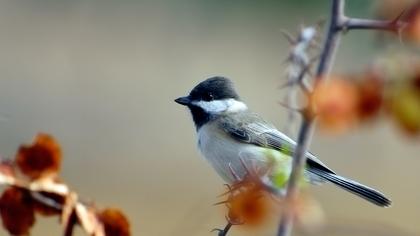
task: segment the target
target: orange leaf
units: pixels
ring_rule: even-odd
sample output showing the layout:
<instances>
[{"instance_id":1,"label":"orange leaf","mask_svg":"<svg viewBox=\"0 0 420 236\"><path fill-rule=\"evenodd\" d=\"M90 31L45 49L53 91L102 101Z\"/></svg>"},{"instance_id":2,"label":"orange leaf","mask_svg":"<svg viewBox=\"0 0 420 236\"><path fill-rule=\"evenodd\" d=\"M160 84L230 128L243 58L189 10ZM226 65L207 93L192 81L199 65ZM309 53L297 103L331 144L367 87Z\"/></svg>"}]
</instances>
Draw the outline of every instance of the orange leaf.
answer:
<instances>
[{"instance_id":1,"label":"orange leaf","mask_svg":"<svg viewBox=\"0 0 420 236\"><path fill-rule=\"evenodd\" d=\"M45 134L38 134L35 139L34 143L31 145L24 145L20 147L16 156L16 162L18 166L22 172L24 174L32 179L36 179L57 174L60 168L61 160L61 151L60 147L53 137L49 135Z\"/></svg>"}]
</instances>

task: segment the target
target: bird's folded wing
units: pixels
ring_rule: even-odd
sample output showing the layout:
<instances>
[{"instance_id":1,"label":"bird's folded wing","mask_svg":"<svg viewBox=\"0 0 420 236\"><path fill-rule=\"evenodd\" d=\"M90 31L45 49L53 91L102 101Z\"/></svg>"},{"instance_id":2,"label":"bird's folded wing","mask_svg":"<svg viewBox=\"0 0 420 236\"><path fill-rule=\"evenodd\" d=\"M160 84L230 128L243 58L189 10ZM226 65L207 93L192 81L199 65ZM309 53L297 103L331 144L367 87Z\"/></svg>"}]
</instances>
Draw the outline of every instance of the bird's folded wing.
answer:
<instances>
[{"instance_id":1,"label":"bird's folded wing","mask_svg":"<svg viewBox=\"0 0 420 236\"><path fill-rule=\"evenodd\" d=\"M236 114L222 117L219 124L224 131L233 138L241 142L247 143L263 147L274 149L288 155L293 156L296 146L296 142L276 129L274 126L266 122L255 113L238 113ZM312 168L329 173L335 173L312 154L308 152L307 155L307 167L311 169Z\"/></svg>"}]
</instances>

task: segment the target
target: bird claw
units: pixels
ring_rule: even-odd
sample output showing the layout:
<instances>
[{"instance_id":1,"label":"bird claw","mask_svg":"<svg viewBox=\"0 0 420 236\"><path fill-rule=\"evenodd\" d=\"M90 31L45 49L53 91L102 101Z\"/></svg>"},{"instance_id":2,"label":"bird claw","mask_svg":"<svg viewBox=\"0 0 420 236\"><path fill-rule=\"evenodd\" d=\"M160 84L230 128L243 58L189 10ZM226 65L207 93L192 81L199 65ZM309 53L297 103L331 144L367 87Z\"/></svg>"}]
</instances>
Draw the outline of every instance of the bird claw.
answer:
<instances>
[{"instance_id":1,"label":"bird claw","mask_svg":"<svg viewBox=\"0 0 420 236\"><path fill-rule=\"evenodd\" d=\"M283 107L293 112L301 113L302 111L302 109L300 108L292 107L288 104L284 102L280 101L279 100L278 104Z\"/></svg>"}]
</instances>

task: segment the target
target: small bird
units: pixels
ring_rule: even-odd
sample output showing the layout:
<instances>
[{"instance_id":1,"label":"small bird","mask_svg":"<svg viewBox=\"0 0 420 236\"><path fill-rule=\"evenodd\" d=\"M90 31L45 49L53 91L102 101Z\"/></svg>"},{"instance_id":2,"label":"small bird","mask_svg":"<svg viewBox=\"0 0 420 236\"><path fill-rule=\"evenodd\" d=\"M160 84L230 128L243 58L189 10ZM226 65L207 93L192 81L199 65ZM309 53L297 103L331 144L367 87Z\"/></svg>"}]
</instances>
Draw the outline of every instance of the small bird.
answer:
<instances>
[{"instance_id":1,"label":"small bird","mask_svg":"<svg viewBox=\"0 0 420 236\"><path fill-rule=\"evenodd\" d=\"M278 189L280 193L284 194L291 171L293 153L296 146L296 142L278 130L272 125L261 118L256 114L250 111L245 103L241 101L231 81L224 77L217 76L208 79L200 83L192 89L189 95L175 99L176 102L189 108L196 128L198 139L198 147L202 154L222 178L228 183L233 183L245 177L249 171L247 165L256 167L264 172L268 172L265 176L269 181L271 186ZM338 175L308 151L303 180L313 184L318 184L329 182L334 184L381 207L387 207L391 205L391 200L378 191L357 182Z\"/></svg>"}]
</instances>

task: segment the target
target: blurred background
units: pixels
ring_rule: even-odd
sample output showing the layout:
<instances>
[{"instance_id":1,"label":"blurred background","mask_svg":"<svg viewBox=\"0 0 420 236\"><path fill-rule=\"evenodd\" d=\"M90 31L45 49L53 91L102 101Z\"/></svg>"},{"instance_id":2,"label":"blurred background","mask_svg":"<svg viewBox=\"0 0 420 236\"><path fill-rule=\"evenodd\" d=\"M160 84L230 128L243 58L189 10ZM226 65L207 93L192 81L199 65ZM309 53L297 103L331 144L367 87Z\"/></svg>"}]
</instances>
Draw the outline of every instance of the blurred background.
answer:
<instances>
[{"instance_id":1,"label":"blurred background","mask_svg":"<svg viewBox=\"0 0 420 236\"><path fill-rule=\"evenodd\" d=\"M196 150L195 130L187 110L173 102L174 98L187 94L194 85L210 76L223 75L233 79L242 97L251 108L279 127L284 127L287 118L285 109L277 105L286 92L276 88L285 81L283 63L288 53L288 44L281 33L282 28L294 33L302 23L311 24L328 15L329 1L289 0L176 0L121 0L117 1L85 0L62 1L42 0L38 1L0 0L0 153L5 157L12 157L20 143L29 143L38 132L48 132L58 139L64 152L62 177L87 200L94 200L98 206L113 206L121 208L131 221L133 235L216 235L210 229L225 226L224 208L212 206L224 190L222 180L217 176ZM419 172L420 161L418 140L406 138L391 123L382 121L339 136L330 136L316 131L311 149L327 164L338 172L381 190L392 198L394 205L388 209L379 208L331 186L313 187L311 190L325 212L326 224L319 232L298 232L304 235L420 235ZM343 38L334 70L345 72L361 70L370 62L381 55L383 49L374 45L374 33L364 32L351 32ZM39 218L32 235L61 235L57 218ZM371 15L370 3L365 0L352 0L347 3L347 14L360 17ZM258 232L248 232L235 228L230 235L274 235L277 226L273 224ZM0 235L7 234L0 229Z\"/></svg>"}]
</instances>

